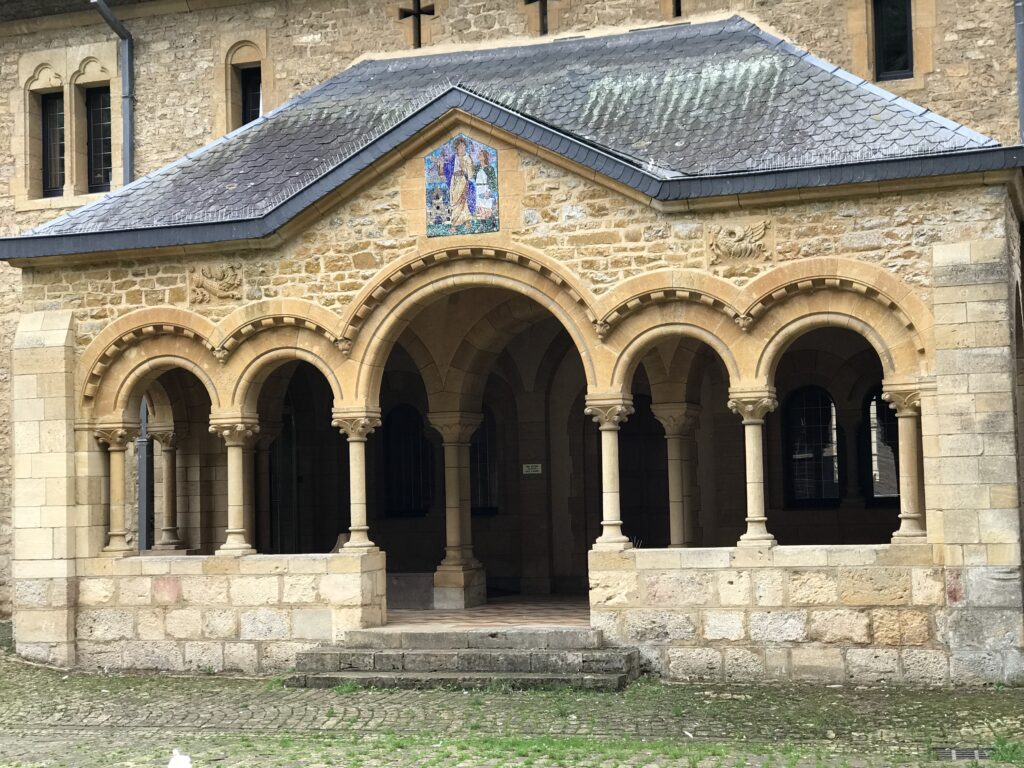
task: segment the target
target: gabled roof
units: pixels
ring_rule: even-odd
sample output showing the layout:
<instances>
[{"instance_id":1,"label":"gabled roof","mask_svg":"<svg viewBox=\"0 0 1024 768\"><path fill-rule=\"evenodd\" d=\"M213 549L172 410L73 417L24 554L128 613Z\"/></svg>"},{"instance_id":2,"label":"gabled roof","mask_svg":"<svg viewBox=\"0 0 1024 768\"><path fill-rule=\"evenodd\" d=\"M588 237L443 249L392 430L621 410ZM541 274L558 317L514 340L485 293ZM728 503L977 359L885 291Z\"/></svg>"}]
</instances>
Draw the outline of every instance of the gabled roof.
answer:
<instances>
[{"instance_id":1,"label":"gabled roof","mask_svg":"<svg viewBox=\"0 0 1024 768\"><path fill-rule=\"evenodd\" d=\"M770 35L739 17L697 25L678 24L601 37L581 37L498 49L363 61L255 122L91 204L41 226L19 238L0 239L0 259L260 238L273 233L292 217L455 108L584 165L659 201L1020 166L1020 148L1003 149L993 140L880 89Z\"/></svg>"}]
</instances>

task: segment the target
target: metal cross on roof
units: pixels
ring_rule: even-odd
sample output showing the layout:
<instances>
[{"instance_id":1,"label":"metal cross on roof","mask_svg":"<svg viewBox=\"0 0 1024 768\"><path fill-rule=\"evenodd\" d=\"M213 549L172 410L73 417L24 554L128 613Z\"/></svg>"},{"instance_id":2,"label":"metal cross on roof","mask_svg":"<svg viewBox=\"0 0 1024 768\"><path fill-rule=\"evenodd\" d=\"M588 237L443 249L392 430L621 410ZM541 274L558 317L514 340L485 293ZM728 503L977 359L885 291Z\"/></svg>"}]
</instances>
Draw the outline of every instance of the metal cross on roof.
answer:
<instances>
[{"instance_id":1,"label":"metal cross on roof","mask_svg":"<svg viewBox=\"0 0 1024 768\"><path fill-rule=\"evenodd\" d=\"M538 4L539 28L539 35L546 35L548 32L548 0L524 0L524 4L527 5Z\"/></svg>"},{"instance_id":2,"label":"metal cross on roof","mask_svg":"<svg viewBox=\"0 0 1024 768\"><path fill-rule=\"evenodd\" d=\"M435 16L435 8L433 4L427 5L422 5L420 0L411 0L412 9L399 8L399 19L412 18L413 44L414 49L422 47L422 20L424 16Z\"/></svg>"}]
</instances>

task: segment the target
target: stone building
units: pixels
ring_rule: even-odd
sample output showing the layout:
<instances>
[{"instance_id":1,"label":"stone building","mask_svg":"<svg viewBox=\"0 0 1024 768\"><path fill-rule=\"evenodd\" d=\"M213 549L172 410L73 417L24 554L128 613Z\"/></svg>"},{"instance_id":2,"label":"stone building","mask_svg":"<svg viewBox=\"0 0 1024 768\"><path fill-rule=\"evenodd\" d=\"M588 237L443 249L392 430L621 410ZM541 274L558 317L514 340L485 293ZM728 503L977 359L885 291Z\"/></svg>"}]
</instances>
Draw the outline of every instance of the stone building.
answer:
<instances>
[{"instance_id":1,"label":"stone building","mask_svg":"<svg viewBox=\"0 0 1024 768\"><path fill-rule=\"evenodd\" d=\"M943 684L1024 681L1019 434L1021 162L1013 4L940 0L539 0L449 0L433 4L319 0L108 0L35 0L0 9L0 76L9 95L0 117L4 178L0 337L11 352L0 371L0 611L12 608L17 652L30 659L83 667L269 671L293 667L298 656L388 624L388 609L468 609L507 596L584 614L608 646L637 647L646 667L673 679L813 679Z\"/></svg>"}]
</instances>

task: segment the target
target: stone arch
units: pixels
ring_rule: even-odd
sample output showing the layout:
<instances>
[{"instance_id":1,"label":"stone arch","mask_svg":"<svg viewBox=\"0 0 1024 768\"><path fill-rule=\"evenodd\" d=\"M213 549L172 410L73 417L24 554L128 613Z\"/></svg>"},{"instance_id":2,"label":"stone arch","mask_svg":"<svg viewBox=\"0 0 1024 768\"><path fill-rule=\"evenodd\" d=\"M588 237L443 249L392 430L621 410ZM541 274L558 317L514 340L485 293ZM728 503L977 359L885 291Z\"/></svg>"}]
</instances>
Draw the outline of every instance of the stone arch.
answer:
<instances>
[{"instance_id":1,"label":"stone arch","mask_svg":"<svg viewBox=\"0 0 1024 768\"><path fill-rule=\"evenodd\" d=\"M36 66L31 75L27 78L23 87L26 93L43 90L62 88L64 83L64 77L52 63L45 62Z\"/></svg>"},{"instance_id":2,"label":"stone arch","mask_svg":"<svg viewBox=\"0 0 1024 768\"><path fill-rule=\"evenodd\" d=\"M787 348L799 337L815 329L832 327L849 329L860 335L872 346L880 360L886 377L911 376L919 373L916 367L916 350L906 350L906 342L891 347L887 341L886 335L854 314L837 312L822 311L807 313L781 326L764 346L757 360L754 377L757 381L773 382L778 365Z\"/></svg>"},{"instance_id":3,"label":"stone arch","mask_svg":"<svg viewBox=\"0 0 1024 768\"><path fill-rule=\"evenodd\" d=\"M86 56L79 64L75 70L68 78L69 84L73 86L81 82L91 83L98 82L106 82L110 80L111 75L108 69L94 56Z\"/></svg>"},{"instance_id":4,"label":"stone arch","mask_svg":"<svg viewBox=\"0 0 1024 768\"><path fill-rule=\"evenodd\" d=\"M165 307L141 309L127 314L113 321L96 336L83 353L77 369L78 373L76 387L83 405L87 407L100 396L101 391L109 377L109 372L114 363L143 342L150 342L167 337L181 339L194 340L202 350L196 359L205 367L215 371L219 365L213 354L213 346L209 340L216 334L216 326L204 317L185 309ZM211 395L212 402L217 400Z\"/></svg>"},{"instance_id":5,"label":"stone arch","mask_svg":"<svg viewBox=\"0 0 1024 768\"><path fill-rule=\"evenodd\" d=\"M437 252L405 260L364 288L348 310L342 346L351 349L351 357L358 365L352 390L361 404L376 402L387 353L408 324L412 314L442 296L474 287L500 288L531 299L549 311L566 329L580 353L589 384L598 381L601 365L610 361L602 359L600 345L593 324L595 317L584 289L555 262L545 257L495 249L463 248ZM444 263L444 270L433 268Z\"/></svg>"},{"instance_id":6,"label":"stone arch","mask_svg":"<svg viewBox=\"0 0 1024 768\"><path fill-rule=\"evenodd\" d=\"M227 50L224 63L229 66L235 66L256 63L261 61L264 57L264 52L258 44L250 39L246 38L237 41L230 46Z\"/></svg>"},{"instance_id":7,"label":"stone arch","mask_svg":"<svg viewBox=\"0 0 1024 768\"><path fill-rule=\"evenodd\" d=\"M319 334L332 344L336 344L339 338L341 319L337 314L321 306L302 299L271 299L248 304L232 312L219 323L210 340L216 354L227 361L242 342L262 332L278 328L303 328Z\"/></svg>"},{"instance_id":8,"label":"stone arch","mask_svg":"<svg viewBox=\"0 0 1024 768\"><path fill-rule=\"evenodd\" d=\"M209 373L208 369L196 360L201 347L193 340L176 340L172 346L162 342L167 340L155 339L135 346L129 354L122 357L111 367L106 385L101 388L93 405L93 416L99 421L115 421L132 424L137 421L142 398L146 392L152 389L158 377L168 371L176 368L184 370L194 375L204 388L215 410L222 402L222 387Z\"/></svg>"},{"instance_id":9,"label":"stone arch","mask_svg":"<svg viewBox=\"0 0 1024 768\"><path fill-rule=\"evenodd\" d=\"M324 376L331 388L335 408L340 407L343 401L343 391L338 371L345 366L347 361L337 347L319 334L306 328L278 327L267 331L241 345L226 367L231 389L229 404L232 412L250 416L257 415L260 392L268 377L285 363L298 360L311 364Z\"/></svg>"}]
</instances>

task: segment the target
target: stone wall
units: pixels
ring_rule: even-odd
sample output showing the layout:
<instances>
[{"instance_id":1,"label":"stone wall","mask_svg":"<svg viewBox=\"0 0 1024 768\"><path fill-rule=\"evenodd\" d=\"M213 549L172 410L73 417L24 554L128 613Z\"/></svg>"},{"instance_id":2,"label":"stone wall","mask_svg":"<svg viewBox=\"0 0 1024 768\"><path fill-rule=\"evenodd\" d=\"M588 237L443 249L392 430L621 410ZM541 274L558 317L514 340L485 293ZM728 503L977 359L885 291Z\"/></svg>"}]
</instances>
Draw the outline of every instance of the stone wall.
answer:
<instances>
[{"instance_id":1,"label":"stone wall","mask_svg":"<svg viewBox=\"0 0 1024 768\"><path fill-rule=\"evenodd\" d=\"M230 671L272 673L293 667L296 652L333 640L345 630L381 624L384 607L384 553L272 556L233 558L210 556L170 557L140 557L84 561L80 564L84 575L79 579L77 621L77 665L88 668L184 670L202 672Z\"/></svg>"},{"instance_id":2,"label":"stone wall","mask_svg":"<svg viewBox=\"0 0 1024 768\"><path fill-rule=\"evenodd\" d=\"M965 595L959 574L933 565L932 546L920 545L692 549L686 550L633 550L620 553L590 552L592 622L617 644L640 645L648 667L670 679L745 682L760 680L812 680L864 684L895 682L919 685L993 682L992 666L951 652L959 637L972 630L953 619L958 605L982 597L985 585L975 581ZM990 640L1019 660L1021 637L1019 610L1015 622L1007 618ZM998 677L1010 683L1024 683L1021 667L1008 664Z\"/></svg>"},{"instance_id":3,"label":"stone wall","mask_svg":"<svg viewBox=\"0 0 1024 768\"><path fill-rule=\"evenodd\" d=\"M266 61L273 67L273 79L266 84L268 105L276 105L346 67L362 53L405 50L409 31L395 19L395 5L357 0L342 5L328 0L213 3L190 13L154 14L146 4L118 9L136 39L137 103L136 172L147 173L216 138L219 94L215 88L223 51L238 39L266 39ZM1017 140L1012 6L1000 0L980 0L967 6L948 0L916 1L915 11L920 19L936 18L931 41L932 71L910 80L885 83L887 88L1008 143ZM13 97L0 100L0 234L15 234L66 211L58 206L15 211L12 186L14 179L13 135L17 118L10 109L20 88L18 60L23 53L66 49L113 39L97 15L74 14L65 22L56 19L0 25L0 90ZM739 12L765 23L818 56L863 74L865 54L856 10L865 0L787 0L768 4L757 0L684 0L684 19L698 19L705 15ZM623 228L621 239L605 242L595 258L582 247L583 266L595 280L610 286L626 274L662 262L684 264L687 247L699 248L703 230L681 219L671 229ZM429 39L435 44L474 44L534 34L536 6L526 8L509 0L454 0L436 4L440 14L429 22ZM580 0L552 1L552 31L564 33L663 21L671 4L658 0L584 2ZM5 376L7 351L0 353L0 615L9 610L6 584L7 534L10 453L5 414L9 397ZM524 210L524 233L543 248L552 215L574 222L606 205L599 197L584 205L567 199L553 210L542 196ZM789 255L796 257L854 249L873 259L886 250L890 261L908 258L905 248L893 253L887 234L862 231L844 243L823 236ZM15 273L5 268L0 269L0 350L9 350L18 305ZM99 300L80 298L81 313L100 323L108 317ZM562 247L601 246L601 232L562 242ZM365 272L358 269L340 283L356 286ZM288 292L281 277L276 288L263 289L262 295ZM392 251L372 255L375 263L399 253ZM35 307L53 308L35 292ZM907 243L930 240L924 230ZM616 258L599 255L615 244ZM342 258L356 258L356 253L341 251ZM72 208L83 199L63 201ZM608 221L587 228L606 229ZM138 305L128 300L121 308Z\"/></svg>"}]
</instances>

